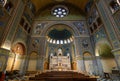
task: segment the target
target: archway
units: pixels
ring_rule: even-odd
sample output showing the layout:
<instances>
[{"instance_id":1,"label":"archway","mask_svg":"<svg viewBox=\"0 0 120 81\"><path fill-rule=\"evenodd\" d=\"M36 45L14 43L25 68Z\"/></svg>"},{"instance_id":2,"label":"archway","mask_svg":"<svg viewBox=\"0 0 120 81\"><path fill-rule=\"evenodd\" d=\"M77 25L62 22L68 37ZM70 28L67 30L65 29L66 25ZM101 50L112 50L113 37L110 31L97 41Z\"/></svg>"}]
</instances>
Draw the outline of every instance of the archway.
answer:
<instances>
[{"instance_id":1,"label":"archway","mask_svg":"<svg viewBox=\"0 0 120 81\"><path fill-rule=\"evenodd\" d=\"M24 45L21 43L19 42L15 44L11 47L11 51L10 55L12 56L9 57L7 65L7 69L5 70L10 70L11 71L16 70L20 70L22 59L20 58L24 56L22 55L25 55L25 50L26 50Z\"/></svg>"},{"instance_id":2,"label":"archway","mask_svg":"<svg viewBox=\"0 0 120 81\"><path fill-rule=\"evenodd\" d=\"M85 69L87 73L92 75L94 71L93 68L93 60L92 56L89 52L85 52L83 55L84 59Z\"/></svg>"},{"instance_id":3,"label":"archway","mask_svg":"<svg viewBox=\"0 0 120 81\"><path fill-rule=\"evenodd\" d=\"M72 54L74 53L73 46L75 44L74 41L74 34L75 34L73 29L67 25L63 24L54 24L56 25L51 25L53 26L49 27L46 33L46 58L48 58L48 59L44 61L44 69L48 68L47 64L48 66L49 64L47 63L51 63L50 62L49 58L50 60L50 55L53 54L53 56L57 56L57 52L58 48L59 48L63 49L62 54L62 56L67 56L67 54L70 54L70 60L71 58L70 62L72 63L73 58L72 57L73 55Z\"/></svg>"},{"instance_id":4,"label":"archway","mask_svg":"<svg viewBox=\"0 0 120 81\"><path fill-rule=\"evenodd\" d=\"M103 70L104 72L111 73L112 71L112 69L117 68L116 62L115 61L114 56L111 51L112 51L112 48L110 44L106 39L104 39L100 40L100 41L96 43L96 47L95 50L96 56L98 56L102 59L100 59L102 64Z\"/></svg>"}]
</instances>

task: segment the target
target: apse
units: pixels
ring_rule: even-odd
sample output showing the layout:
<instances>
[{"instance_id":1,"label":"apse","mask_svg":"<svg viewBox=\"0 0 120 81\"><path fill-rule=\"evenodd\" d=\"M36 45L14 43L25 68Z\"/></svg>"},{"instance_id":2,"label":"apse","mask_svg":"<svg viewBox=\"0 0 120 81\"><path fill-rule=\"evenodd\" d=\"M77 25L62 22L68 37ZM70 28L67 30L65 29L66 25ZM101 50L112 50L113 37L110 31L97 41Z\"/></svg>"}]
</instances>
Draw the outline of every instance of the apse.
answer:
<instances>
[{"instance_id":1,"label":"apse","mask_svg":"<svg viewBox=\"0 0 120 81\"><path fill-rule=\"evenodd\" d=\"M47 42L54 44L68 44L73 42L74 38L74 37L71 31L67 29L64 25L62 25L58 24L60 25L55 25L57 26L51 29L50 30L47 35Z\"/></svg>"}]
</instances>

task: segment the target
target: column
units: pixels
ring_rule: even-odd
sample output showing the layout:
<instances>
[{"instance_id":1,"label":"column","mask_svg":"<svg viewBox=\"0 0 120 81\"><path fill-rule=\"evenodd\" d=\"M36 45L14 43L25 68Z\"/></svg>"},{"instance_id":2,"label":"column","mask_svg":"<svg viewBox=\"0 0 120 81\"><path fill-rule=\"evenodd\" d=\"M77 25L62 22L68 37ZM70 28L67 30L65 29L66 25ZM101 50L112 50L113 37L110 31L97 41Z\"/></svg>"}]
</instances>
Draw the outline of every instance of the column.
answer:
<instances>
[{"instance_id":1,"label":"column","mask_svg":"<svg viewBox=\"0 0 120 81\"><path fill-rule=\"evenodd\" d=\"M42 56L38 56L37 61L37 70L42 71L44 70L43 67L44 64L43 63L44 58Z\"/></svg>"},{"instance_id":2,"label":"column","mask_svg":"<svg viewBox=\"0 0 120 81\"><path fill-rule=\"evenodd\" d=\"M29 61L29 56L27 55L23 57L23 61L21 62L20 73L21 74L25 74L26 70L27 72Z\"/></svg>"},{"instance_id":3,"label":"column","mask_svg":"<svg viewBox=\"0 0 120 81\"><path fill-rule=\"evenodd\" d=\"M120 71L120 54L114 54L115 59L117 66L118 70Z\"/></svg>"},{"instance_id":4,"label":"column","mask_svg":"<svg viewBox=\"0 0 120 81\"><path fill-rule=\"evenodd\" d=\"M85 65L83 59L79 59L81 60L77 60L77 63L78 71L83 72L85 71Z\"/></svg>"},{"instance_id":5,"label":"column","mask_svg":"<svg viewBox=\"0 0 120 81\"><path fill-rule=\"evenodd\" d=\"M100 58L100 56L96 56L97 65L98 69L97 67L98 71L98 72L100 76L104 76L103 69Z\"/></svg>"}]
</instances>

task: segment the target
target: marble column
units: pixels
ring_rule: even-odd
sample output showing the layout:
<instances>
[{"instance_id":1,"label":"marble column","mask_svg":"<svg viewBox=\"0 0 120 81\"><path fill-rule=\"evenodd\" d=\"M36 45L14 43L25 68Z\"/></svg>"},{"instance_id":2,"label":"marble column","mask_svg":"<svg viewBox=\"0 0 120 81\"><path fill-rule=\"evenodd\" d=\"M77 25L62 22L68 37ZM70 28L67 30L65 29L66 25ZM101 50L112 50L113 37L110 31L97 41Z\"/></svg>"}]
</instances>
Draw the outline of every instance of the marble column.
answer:
<instances>
[{"instance_id":1,"label":"marble column","mask_svg":"<svg viewBox=\"0 0 120 81\"><path fill-rule=\"evenodd\" d=\"M99 74L99 76L104 76L103 68L100 58L100 56L96 56L97 66L97 70Z\"/></svg>"},{"instance_id":2,"label":"marble column","mask_svg":"<svg viewBox=\"0 0 120 81\"><path fill-rule=\"evenodd\" d=\"M44 58L40 56L38 56L37 61L37 70L42 71L44 70L43 65L44 65L43 62Z\"/></svg>"},{"instance_id":3,"label":"marble column","mask_svg":"<svg viewBox=\"0 0 120 81\"><path fill-rule=\"evenodd\" d=\"M20 72L20 74L25 74L26 70L27 72L29 61L29 56L27 56L29 55L25 56L21 59L23 59L21 63Z\"/></svg>"},{"instance_id":4,"label":"marble column","mask_svg":"<svg viewBox=\"0 0 120 81\"><path fill-rule=\"evenodd\" d=\"M120 71L120 54L114 54L115 59L117 66L118 70Z\"/></svg>"},{"instance_id":5,"label":"marble column","mask_svg":"<svg viewBox=\"0 0 120 81\"><path fill-rule=\"evenodd\" d=\"M114 53L114 58L117 65L118 70L120 71L120 48L112 50L113 55Z\"/></svg>"},{"instance_id":6,"label":"marble column","mask_svg":"<svg viewBox=\"0 0 120 81\"><path fill-rule=\"evenodd\" d=\"M75 57L78 57L80 53L79 52L80 48L79 47L79 38L77 37L75 37L74 43L75 49L74 47L75 53Z\"/></svg>"},{"instance_id":7,"label":"marble column","mask_svg":"<svg viewBox=\"0 0 120 81\"><path fill-rule=\"evenodd\" d=\"M83 59L79 59L81 60L77 60L77 70L81 72L85 72L85 65Z\"/></svg>"}]
</instances>

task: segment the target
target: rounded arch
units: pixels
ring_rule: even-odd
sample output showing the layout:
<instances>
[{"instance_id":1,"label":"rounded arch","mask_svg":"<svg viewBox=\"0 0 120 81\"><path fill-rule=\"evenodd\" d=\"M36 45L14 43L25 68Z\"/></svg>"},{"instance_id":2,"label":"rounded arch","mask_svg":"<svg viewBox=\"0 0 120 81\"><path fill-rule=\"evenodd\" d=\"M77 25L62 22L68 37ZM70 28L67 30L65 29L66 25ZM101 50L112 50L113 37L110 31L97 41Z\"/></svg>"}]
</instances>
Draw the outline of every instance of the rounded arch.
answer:
<instances>
[{"instance_id":1,"label":"rounded arch","mask_svg":"<svg viewBox=\"0 0 120 81\"><path fill-rule=\"evenodd\" d=\"M53 9L54 6L61 5L71 8L78 10L80 10L76 12L81 12L79 13L85 16L86 15L82 9L77 5L76 5L71 2L69 2L65 3L67 2L61 3L59 3L59 0L58 3L54 2L56 3L52 2L45 4L46 5L38 9L37 10L36 16L39 16L37 15L41 14L42 11L48 9L49 8L50 10L52 6ZM57 1L57 0L56 0L56 1Z\"/></svg>"},{"instance_id":2,"label":"rounded arch","mask_svg":"<svg viewBox=\"0 0 120 81\"><path fill-rule=\"evenodd\" d=\"M24 54L27 54L27 46L25 42L21 39L17 39L16 41L12 42L11 46L11 50L13 53L13 50L12 50L15 45L18 44L20 44L24 47L25 51L24 49Z\"/></svg>"},{"instance_id":3,"label":"rounded arch","mask_svg":"<svg viewBox=\"0 0 120 81\"><path fill-rule=\"evenodd\" d=\"M16 42L18 43L14 43L11 48L12 52L14 52L16 54L25 55L26 51L26 49L24 44L20 42Z\"/></svg>"},{"instance_id":4,"label":"rounded arch","mask_svg":"<svg viewBox=\"0 0 120 81\"><path fill-rule=\"evenodd\" d=\"M87 56L93 56L89 51L85 51L84 53L83 51L83 55L84 57Z\"/></svg>"},{"instance_id":5,"label":"rounded arch","mask_svg":"<svg viewBox=\"0 0 120 81\"><path fill-rule=\"evenodd\" d=\"M108 57L113 57L112 51L112 47L108 41L107 39L102 39L98 41L95 45L95 56Z\"/></svg>"},{"instance_id":6,"label":"rounded arch","mask_svg":"<svg viewBox=\"0 0 120 81\"><path fill-rule=\"evenodd\" d=\"M114 67L117 67L117 65L115 61L114 56L112 52L112 47L108 41L107 39L102 39L98 41L95 45L95 55L101 57L100 61L102 65L103 71L105 72L109 72L107 73L111 72Z\"/></svg>"},{"instance_id":7,"label":"rounded arch","mask_svg":"<svg viewBox=\"0 0 120 81\"><path fill-rule=\"evenodd\" d=\"M36 51L32 51L30 54L28 66L28 71L36 71L37 63L37 59L38 53Z\"/></svg>"},{"instance_id":8,"label":"rounded arch","mask_svg":"<svg viewBox=\"0 0 120 81\"><path fill-rule=\"evenodd\" d=\"M39 54L35 51L32 51L30 54L30 59L36 59L38 55Z\"/></svg>"},{"instance_id":9,"label":"rounded arch","mask_svg":"<svg viewBox=\"0 0 120 81\"><path fill-rule=\"evenodd\" d=\"M69 29L71 31L74 36L79 36L80 35L78 29L72 24L68 22L63 21L65 22L59 21L60 22L55 21L50 23L43 29L42 34L42 36L46 36L46 35L50 28L51 29L53 26L58 25L65 25L67 29Z\"/></svg>"},{"instance_id":10,"label":"rounded arch","mask_svg":"<svg viewBox=\"0 0 120 81\"><path fill-rule=\"evenodd\" d=\"M92 75L94 71L93 68L94 64L93 66L93 57L91 56L93 56L89 51L85 51L83 54L84 63L86 72L90 74L91 75Z\"/></svg>"},{"instance_id":11,"label":"rounded arch","mask_svg":"<svg viewBox=\"0 0 120 81\"><path fill-rule=\"evenodd\" d=\"M58 5L63 5L63 6L68 7L71 13L69 13L70 15L74 15L75 18L75 15L80 15L77 17L81 16L84 17L85 20L85 16L87 15L84 13L84 11L80 8L72 3L68 2L66 3L66 2L65 3L60 3L60 4L59 3L49 3L49 4L47 4L45 6L38 9L38 11L36 13L35 19L39 19L40 17L39 16L43 17L43 16L46 16L47 17L51 16L52 18L55 18L55 17L51 16L51 13L49 13L50 10L52 10L54 7ZM48 19L51 19L51 18L48 18ZM46 12L48 12L46 13ZM41 12L42 11L42 12ZM68 19L68 18L67 18ZM72 18L73 19L73 18ZM75 19L76 19L76 18ZM77 19L78 19L78 18Z\"/></svg>"}]
</instances>

